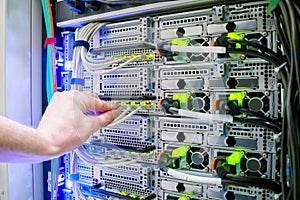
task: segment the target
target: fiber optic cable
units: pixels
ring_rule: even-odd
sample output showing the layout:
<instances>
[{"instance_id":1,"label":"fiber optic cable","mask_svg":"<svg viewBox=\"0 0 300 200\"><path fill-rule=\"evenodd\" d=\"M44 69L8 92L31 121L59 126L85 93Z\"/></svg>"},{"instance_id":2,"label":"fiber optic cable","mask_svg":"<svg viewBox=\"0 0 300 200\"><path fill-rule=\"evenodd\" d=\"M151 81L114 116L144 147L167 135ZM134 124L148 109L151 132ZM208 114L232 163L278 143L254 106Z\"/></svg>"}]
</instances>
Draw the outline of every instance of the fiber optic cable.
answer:
<instances>
[{"instance_id":1,"label":"fiber optic cable","mask_svg":"<svg viewBox=\"0 0 300 200\"><path fill-rule=\"evenodd\" d=\"M46 71L46 83L47 99L49 103L51 99L53 94L57 89L56 82L56 76L55 55L55 48L53 43L54 39L54 26L50 0L42 0L42 5L44 16L45 21L46 31L47 38L45 44L47 50ZM58 186L59 164L59 160L56 158L51 161L51 200L57 199L56 193L57 191ZM50 40L52 37L52 42L48 43L47 44L49 38Z\"/></svg>"}]
</instances>

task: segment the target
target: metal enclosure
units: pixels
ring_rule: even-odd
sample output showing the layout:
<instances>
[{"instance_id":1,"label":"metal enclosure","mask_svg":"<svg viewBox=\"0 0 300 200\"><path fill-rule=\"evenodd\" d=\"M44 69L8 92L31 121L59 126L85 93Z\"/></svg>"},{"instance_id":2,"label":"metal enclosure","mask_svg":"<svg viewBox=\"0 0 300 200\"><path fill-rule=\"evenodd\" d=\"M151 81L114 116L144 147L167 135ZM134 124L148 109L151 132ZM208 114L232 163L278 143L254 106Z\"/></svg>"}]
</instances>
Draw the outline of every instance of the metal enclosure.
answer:
<instances>
[{"instance_id":1,"label":"metal enclosure","mask_svg":"<svg viewBox=\"0 0 300 200\"><path fill-rule=\"evenodd\" d=\"M216 119L217 116L228 116L227 102L235 101L242 107L275 120L280 118L280 104L278 84L278 78L272 64L256 56L231 55L212 51L194 51L200 49L211 48L217 50L215 43L224 35L234 32L240 37L260 44L276 52L278 47L273 16L267 13L267 1L239 2L227 1L203 1L207 6L168 14L158 11L148 14L152 5L144 5L138 8L129 8L123 10L86 16L72 13L78 17L58 22L58 26L71 28L62 34L64 42L63 50L65 71L61 73L61 90L70 90L72 57L75 32L71 29L92 22L107 22L94 36L90 44L89 56L93 58L93 66L98 64L98 60L112 61L128 56L146 55L144 59L130 63L121 69L101 74L86 67L82 77L85 81L84 91L95 93L104 100L119 104L124 111L125 107L140 108L134 116L112 127L105 127L94 133L84 145L87 153L102 161L111 156L132 157L145 150L145 158L139 162L120 165L103 165L87 160L85 156L74 156L64 155L65 183L64 191L66 200L83 199L151 199L160 200L239 199L277 199L276 194L271 191L257 187L247 187L209 183L202 180L208 177L218 178L216 170L216 160L226 166L225 160L240 154L241 162L234 164L231 173L245 177L259 177L278 181L278 152L275 132L250 124L224 121ZM203 114L197 118L168 111L162 104L168 98L170 106L186 111ZM161 5L173 9L181 3L198 3L194 1L172 1ZM124 19L119 14L130 15L134 9L139 12L131 20ZM166 166L176 169L181 176L168 173ZM186 149L186 153L175 157L173 153ZM74 174L79 176L77 180L71 179ZM110 71L118 64L107 67ZM190 176L194 177L194 181L186 179ZM231 25L234 25L234 31L229 30ZM213 114L210 119L203 117ZM73 180L74 186L68 186ZM153 151L146 151L154 146ZM254 170L253 163L258 166ZM161 50L159 55L157 49Z\"/></svg>"}]
</instances>

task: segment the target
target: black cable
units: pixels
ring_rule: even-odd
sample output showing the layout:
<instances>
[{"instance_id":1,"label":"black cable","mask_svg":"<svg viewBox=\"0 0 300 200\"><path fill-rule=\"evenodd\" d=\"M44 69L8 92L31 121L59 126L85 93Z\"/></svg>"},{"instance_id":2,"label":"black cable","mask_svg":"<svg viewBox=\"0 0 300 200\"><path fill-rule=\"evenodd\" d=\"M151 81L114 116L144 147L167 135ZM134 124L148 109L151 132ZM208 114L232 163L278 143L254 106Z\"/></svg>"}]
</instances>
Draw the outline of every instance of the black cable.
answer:
<instances>
[{"instance_id":1,"label":"black cable","mask_svg":"<svg viewBox=\"0 0 300 200\"><path fill-rule=\"evenodd\" d=\"M91 191L99 194L103 194L109 196L118 198L126 200L140 200L140 198L138 197L134 198L136 197L125 196L114 192L106 191L108 190L99 189L93 188L95 189L91 189ZM151 194L144 199L147 200L145 199L149 200L153 199L157 196L154 194L155 193Z\"/></svg>"},{"instance_id":2,"label":"black cable","mask_svg":"<svg viewBox=\"0 0 300 200\"><path fill-rule=\"evenodd\" d=\"M286 76L282 77L285 91L285 97L282 105L284 110L283 115L282 126L281 147L281 151L280 155L281 159L280 167L282 187L282 199L300 199L300 182L299 178L300 174L300 162L299 158L300 154L300 144L299 121L299 109L300 101L299 97L300 79L299 68L300 60L299 56L300 52L299 44L300 24L299 17L300 19L299 0L297 1L284 0L279 2L279 6L273 11L277 33L283 48L284 54L286 55L287 65ZM287 166L290 170L289 180L290 186L287 186L287 176L285 172ZM289 159L289 167L287 164L287 156Z\"/></svg>"},{"instance_id":3,"label":"black cable","mask_svg":"<svg viewBox=\"0 0 300 200\"><path fill-rule=\"evenodd\" d=\"M291 184L293 193L292 195L293 199L300 199L300 186L299 175L300 177L299 168L300 167L299 160L299 128L295 125L299 123L294 120L298 113L294 107L298 105L293 105L293 96L300 86L299 73L299 35L298 37L299 26L297 30L298 23L295 20L296 16L293 7L290 3L290 1L280 1L281 11L283 15L283 19L285 23L283 27L287 33L290 51L285 53L290 59L289 67L290 67L289 81L288 83L286 99L285 100L286 104L286 108L285 110L288 124L287 128L288 140L288 152L290 160L291 178ZM295 82L297 83L297 87L295 86Z\"/></svg>"},{"instance_id":4,"label":"black cable","mask_svg":"<svg viewBox=\"0 0 300 200\"><path fill-rule=\"evenodd\" d=\"M281 192L281 188L280 185L271 180L267 179L265 179L258 177L249 177L235 176L228 174L226 177L230 180L238 182L242 182L249 185L249 186L253 186L257 187L271 190L277 193L279 193Z\"/></svg>"},{"instance_id":5,"label":"black cable","mask_svg":"<svg viewBox=\"0 0 300 200\"><path fill-rule=\"evenodd\" d=\"M271 63L277 67L278 67L282 64L273 58L265 54L263 54L260 52L253 50L248 49L244 49L240 48L241 49L235 49L227 48L226 52L229 53L243 54L247 56L251 56L263 59Z\"/></svg>"},{"instance_id":6,"label":"black cable","mask_svg":"<svg viewBox=\"0 0 300 200\"><path fill-rule=\"evenodd\" d=\"M234 117L233 120L233 122L238 123L249 124L257 126L268 129L269 130L275 133L279 134L282 131L276 127L272 126L271 125L255 119L251 119L241 118Z\"/></svg>"},{"instance_id":7,"label":"black cable","mask_svg":"<svg viewBox=\"0 0 300 200\"><path fill-rule=\"evenodd\" d=\"M285 53L286 55L286 52L289 52L289 46L287 42L288 42L287 39L284 34L281 28L280 29L281 25L281 21L280 20L281 18L277 12L275 12L274 15L274 19L275 23L278 36L283 48L283 50ZM288 62L289 63L290 63L289 58L290 57L286 57L286 58ZM275 8L278 9L280 8Z\"/></svg>"},{"instance_id":8,"label":"black cable","mask_svg":"<svg viewBox=\"0 0 300 200\"><path fill-rule=\"evenodd\" d=\"M233 116L240 115L244 113L248 115L256 117L258 119L268 123L272 126L273 126L281 130L281 125L276 121L258 112L255 112L248 109L237 106L234 102L230 101L228 103L227 101L228 112Z\"/></svg>"},{"instance_id":9,"label":"black cable","mask_svg":"<svg viewBox=\"0 0 300 200\"><path fill-rule=\"evenodd\" d=\"M286 199L286 192L288 191L287 180L286 170L287 168L287 158L286 160L287 154L287 145L286 147L287 141L287 134L285 130L286 130L286 120L285 113L284 111L282 118L283 116L282 125L281 143L280 145L281 149L280 156L280 177L282 192L282 199Z\"/></svg>"},{"instance_id":10,"label":"black cable","mask_svg":"<svg viewBox=\"0 0 300 200\"><path fill-rule=\"evenodd\" d=\"M258 43L250 41L244 39L244 40L228 39L228 42L231 43L241 43L243 45L251 46L256 48L260 50L265 53L269 54L269 56L276 60L277 60L278 63L282 62L282 58L280 58L281 56L270 49L262 45L261 45Z\"/></svg>"},{"instance_id":11,"label":"black cable","mask_svg":"<svg viewBox=\"0 0 300 200\"><path fill-rule=\"evenodd\" d=\"M241 54L241 53L247 56L257 57L265 60L271 63L277 67L278 67L282 64L281 63L279 60L272 57L266 54L261 54L263 53L254 50L246 49L227 49L226 52L228 53L232 53ZM279 72L282 79L285 85L286 83L287 85L286 81L287 79L285 70L282 70L282 68Z\"/></svg>"},{"instance_id":12,"label":"black cable","mask_svg":"<svg viewBox=\"0 0 300 200\"><path fill-rule=\"evenodd\" d=\"M104 143L96 141L91 142L92 145L95 145L108 148L118 149L132 152L147 153L151 152L151 151L155 150L156 146L155 145L151 145L143 148L141 147L133 147L121 145L115 144Z\"/></svg>"},{"instance_id":13,"label":"black cable","mask_svg":"<svg viewBox=\"0 0 300 200\"><path fill-rule=\"evenodd\" d=\"M248 186L257 187L274 191L274 192L279 193L281 192L281 188L279 184L271 180L258 177L248 176L247 177L241 176L236 176L232 175L223 168L225 167L220 166L216 169L218 176L222 179L222 183L225 184L231 184L243 186Z\"/></svg>"},{"instance_id":14,"label":"black cable","mask_svg":"<svg viewBox=\"0 0 300 200\"><path fill-rule=\"evenodd\" d=\"M264 116L264 115L257 112L252 111L248 109L242 108L241 107L241 112L242 112L248 115L253 116L261 120L266 122L275 127L281 130L282 126L281 128L281 124L280 124L276 121L268 117Z\"/></svg>"},{"instance_id":15,"label":"black cable","mask_svg":"<svg viewBox=\"0 0 300 200\"><path fill-rule=\"evenodd\" d=\"M288 0L286 2L289 12L290 16L291 30L291 46L292 44L291 53L291 61L293 61L294 62L290 64L293 65L295 65L295 69L296 77L298 77L296 80L299 89L300 87L300 74L299 70L300 58L300 49L295 45L299 45L299 36L297 32L299 31L298 22L297 24L296 19L294 7L292 3ZM299 103L300 105L300 100Z\"/></svg>"}]
</instances>

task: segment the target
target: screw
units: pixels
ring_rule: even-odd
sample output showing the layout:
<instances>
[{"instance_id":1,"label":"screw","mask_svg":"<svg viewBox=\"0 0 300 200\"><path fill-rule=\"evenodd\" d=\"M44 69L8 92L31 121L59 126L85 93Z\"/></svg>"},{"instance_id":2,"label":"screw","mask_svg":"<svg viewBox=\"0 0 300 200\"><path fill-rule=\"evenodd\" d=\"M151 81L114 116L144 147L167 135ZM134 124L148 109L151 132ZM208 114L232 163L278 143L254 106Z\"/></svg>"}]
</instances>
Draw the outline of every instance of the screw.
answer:
<instances>
[{"instance_id":1,"label":"screw","mask_svg":"<svg viewBox=\"0 0 300 200\"><path fill-rule=\"evenodd\" d=\"M263 114L267 117L269 117L271 115L268 113Z\"/></svg>"},{"instance_id":2,"label":"screw","mask_svg":"<svg viewBox=\"0 0 300 200\"><path fill-rule=\"evenodd\" d=\"M191 168L190 165L186 165L186 168L189 169Z\"/></svg>"},{"instance_id":3,"label":"screw","mask_svg":"<svg viewBox=\"0 0 300 200\"><path fill-rule=\"evenodd\" d=\"M268 34L267 32L263 32L262 34L265 38Z\"/></svg>"},{"instance_id":4,"label":"screw","mask_svg":"<svg viewBox=\"0 0 300 200\"><path fill-rule=\"evenodd\" d=\"M208 42L209 39L206 37L204 39L205 42Z\"/></svg>"},{"instance_id":5,"label":"screw","mask_svg":"<svg viewBox=\"0 0 300 200\"><path fill-rule=\"evenodd\" d=\"M243 60L247 57L243 54L241 56L240 54L240 59Z\"/></svg>"},{"instance_id":6,"label":"screw","mask_svg":"<svg viewBox=\"0 0 300 200\"><path fill-rule=\"evenodd\" d=\"M191 62L190 58L187 57L186 60L187 63L190 63Z\"/></svg>"},{"instance_id":7,"label":"screw","mask_svg":"<svg viewBox=\"0 0 300 200\"><path fill-rule=\"evenodd\" d=\"M209 96L211 94L209 92L205 92L205 96Z\"/></svg>"},{"instance_id":8,"label":"screw","mask_svg":"<svg viewBox=\"0 0 300 200\"><path fill-rule=\"evenodd\" d=\"M206 166L204 169L205 172L208 172L209 170L208 166L207 168Z\"/></svg>"},{"instance_id":9,"label":"screw","mask_svg":"<svg viewBox=\"0 0 300 200\"><path fill-rule=\"evenodd\" d=\"M262 178L266 178L266 175L264 174L260 177Z\"/></svg>"},{"instance_id":10,"label":"screw","mask_svg":"<svg viewBox=\"0 0 300 200\"><path fill-rule=\"evenodd\" d=\"M270 95L269 91L266 91L264 92L265 96L269 96Z\"/></svg>"},{"instance_id":11,"label":"screw","mask_svg":"<svg viewBox=\"0 0 300 200\"><path fill-rule=\"evenodd\" d=\"M245 36L245 34L243 32L240 36L244 38Z\"/></svg>"},{"instance_id":12,"label":"screw","mask_svg":"<svg viewBox=\"0 0 300 200\"><path fill-rule=\"evenodd\" d=\"M262 156L263 158L267 158L269 156L265 153L263 153Z\"/></svg>"},{"instance_id":13,"label":"screw","mask_svg":"<svg viewBox=\"0 0 300 200\"><path fill-rule=\"evenodd\" d=\"M245 176L245 174L242 170L242 172L240 172L240 176Z\"/></svg>"}]
</instances>

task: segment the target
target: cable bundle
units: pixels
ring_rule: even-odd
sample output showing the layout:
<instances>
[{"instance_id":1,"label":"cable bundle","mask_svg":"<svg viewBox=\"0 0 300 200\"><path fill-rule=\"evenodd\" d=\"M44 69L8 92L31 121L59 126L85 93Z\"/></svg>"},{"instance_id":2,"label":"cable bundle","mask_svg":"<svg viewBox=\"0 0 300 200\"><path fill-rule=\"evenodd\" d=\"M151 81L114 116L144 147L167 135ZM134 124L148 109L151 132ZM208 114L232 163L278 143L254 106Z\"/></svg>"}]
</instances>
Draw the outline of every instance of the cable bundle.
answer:
<instances>
[{"instance_id":1,"label":"cable bundle","mask_svg":"<svg viewBox=\"0 0 300 200\"><path fill-rule=\"evenodd\" d=\"M50 0L42 0L42 6L43 10L46 29L46 33L47 37L45 41L44 47L47 48L46 72L46 85L47 97L48 103L49 103L53 95L57 90L56 72L55 57L55 45L56 40L54 36L54 28L53 15L52 13ZM52 160L51 161L51 200L53 200L57 199L58 184L59 166L59 160L60 159L56 158Z\"/></svg>"},{"instance_id":2,"label":"cable bundle","mask_svg":"<svg viewBox=\"0 0 300 200\"><path fill-rule=\"evenodd\" d=\"M101 74L110 73L115 71L123 67L128 65L130 63L140 59L145 59L145 55L139 55L130 57L125 55L117 59L108 61L105 60L93 59L88 52L89 48L89 44L94 36L100 28L104 26L104 23L90 23L80 29L77 29L75 33L75 43L73 55L73 69L72 78L82 78L83 70L82 65L84 69L93 74ZM120 63L121 62L125 62L118 66L110 69L105 69L114 64Z\"/></svg>"},{"instance_id":3,"label":"cable bundle","mask_svg":"<svg viewBox=\"0 0 300 200\"><path fill-rule=\"evenodd\" d=\"M299 45L300 25L300 0L281 0L272 12L275 20L278 36L279 37L286 60L285 67L280 68L280 73L285 75L282 80L285 91L283 105L283 115L281 149L281 172L282 194L282 199L300 199L300 156L300 141L299 122L300 100L299 96L300 80L299 63L300 65L300 49ZM290 170L290 181L288 186L288 176L286 172Z\"/></svg>"}]
</instances>

